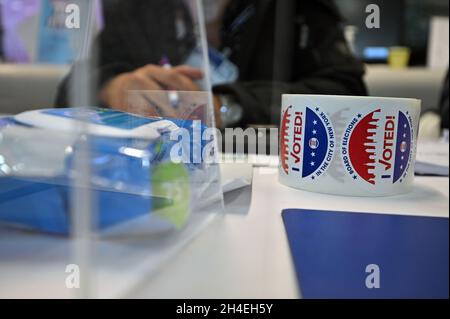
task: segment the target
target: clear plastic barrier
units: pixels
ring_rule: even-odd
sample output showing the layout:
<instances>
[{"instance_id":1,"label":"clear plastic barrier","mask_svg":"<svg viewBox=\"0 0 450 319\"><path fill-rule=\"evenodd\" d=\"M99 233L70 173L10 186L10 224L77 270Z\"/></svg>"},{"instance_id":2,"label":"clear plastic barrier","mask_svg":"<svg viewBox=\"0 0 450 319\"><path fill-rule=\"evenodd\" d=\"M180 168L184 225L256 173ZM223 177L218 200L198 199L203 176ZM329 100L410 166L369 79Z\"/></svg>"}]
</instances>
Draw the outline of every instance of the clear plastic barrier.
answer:
<instances>
[{"instance_id":1,"label":"clear plastic barrier","mask_svg":"<svg viewBox=\"0 0 450 319\"><path fill-rule=\"evenodd\" d=\"M173 256L206 226L223 208L222 186L217 158L218 153L205 26L201 1L141 1L133 6L130 1L2 0L1 4L4 30L4 59L11 70L11 90L16 91L22 80L34 91L21 93L28 96L35 94L35 100L12 98L9 105L7 95L0 98L9 108L0 106L0 256L0 297L123 297ZM131 25L119 26L121 14L136 14L136 19L160 19L161 30L143 29ZM125 54L121 47L124 37L136 46Z\"/></svg>"}]
</instances>

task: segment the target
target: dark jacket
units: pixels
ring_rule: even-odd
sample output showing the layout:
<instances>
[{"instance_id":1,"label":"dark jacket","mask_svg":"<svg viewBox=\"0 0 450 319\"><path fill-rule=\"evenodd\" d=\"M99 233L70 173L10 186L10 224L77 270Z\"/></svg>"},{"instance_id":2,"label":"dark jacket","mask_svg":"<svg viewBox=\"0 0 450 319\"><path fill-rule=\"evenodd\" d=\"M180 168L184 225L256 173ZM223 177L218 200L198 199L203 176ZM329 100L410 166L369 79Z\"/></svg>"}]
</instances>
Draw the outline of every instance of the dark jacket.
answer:
<instances>
[{"instance_id":1,"label":"dark jacket","mask_svg":"<svg viewBox=\"0 0 450 319\"><path fill-rule=\"evenodd\" d=\"M281 94L288 93L354 95L366 95L367 91L363 82L364 66L350 52L344 38L341 26L342 19L332 1L324 0L233 0L225 15L222 36L223 47L231 48L231 60L240 68L240 77L237 82L214 88L215 93L232 94L244 110L244 116L240 125L279 123ZM104 0L105 27L99 38L99 76L101 85L116 75L150 64L158 63L163 55L168 55L173 64L182 64L195 44L193 32L187 32L183 38L177 40L175 25L175 12L182 10L187 26L193 25L180 0ZM66 106L64 84L57 102L58 106Z\"/></svg>"}]
</instances>

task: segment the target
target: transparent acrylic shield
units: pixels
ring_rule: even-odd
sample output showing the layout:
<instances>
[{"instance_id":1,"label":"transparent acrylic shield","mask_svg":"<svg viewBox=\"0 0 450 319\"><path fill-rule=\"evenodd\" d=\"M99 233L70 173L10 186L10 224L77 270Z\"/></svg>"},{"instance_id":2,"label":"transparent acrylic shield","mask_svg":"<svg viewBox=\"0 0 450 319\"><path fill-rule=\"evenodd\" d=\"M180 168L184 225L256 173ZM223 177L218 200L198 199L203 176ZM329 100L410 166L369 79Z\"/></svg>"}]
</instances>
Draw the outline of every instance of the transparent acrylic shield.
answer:
<instances>
[{"instance_id":1,"label":"transparent acrylic shield","mask_svg":"<svg viewBox=\"0 0 450 319\"><path fill-rule=\"evenodd\" d=\"M72 200L72 183L67 167L75 152L73 147L77 142L78 136L70 131L62 132L47 125L46 121L33 123L41 109L51 109L60 83L69 72L71 63L81 56L81 38L85 30L70 33L65 24L65 7L63 2L42 0L14 1L4 0L0 2L2 36L0 64L0 247L0 298L69 298L79 295L79 278L70 276L79 270L73 253L76 241L70 236L73 223L71 206ZM73 1L77 8L87 12L87 3ZM86 24L87 16L79 15L80 23ZM28 112L24 119L18 118Z\"/></svg>"},{"instance_id":2,"label":"transparent acrylic shield","mask_svg":"<svg viewBox=\"0 0 450 319\"><path fill-rule=\"evenodd\" d=\"M52 68L66 68L67 76L63 76L54 89L58 108L48 105L32 105L2 120L0 132L0 241L1 295L19 297L123 297L170 260L223 210L223 195L217 156L217 145L212 94L209 80L208 59L201 1L151 1L138 8L126 1L118 2L117 7L111 7L110 3L82 0L69 3L65 1L41 1L31 4L38 8L29 15L39 25L29 44L34 50L25 61L11 59L11 67ZM157 16L166 29L131 29L122 35L115 29L114 12L136 13L139 8L141 19ZM116 66L124 61L120 53L123 37L138 39L124 66ZM33 287L52 287L41 292ZM123 75L131 75L120 83ZM145 48L150 48L146 57Z\"/></svg>"}]
</instances>

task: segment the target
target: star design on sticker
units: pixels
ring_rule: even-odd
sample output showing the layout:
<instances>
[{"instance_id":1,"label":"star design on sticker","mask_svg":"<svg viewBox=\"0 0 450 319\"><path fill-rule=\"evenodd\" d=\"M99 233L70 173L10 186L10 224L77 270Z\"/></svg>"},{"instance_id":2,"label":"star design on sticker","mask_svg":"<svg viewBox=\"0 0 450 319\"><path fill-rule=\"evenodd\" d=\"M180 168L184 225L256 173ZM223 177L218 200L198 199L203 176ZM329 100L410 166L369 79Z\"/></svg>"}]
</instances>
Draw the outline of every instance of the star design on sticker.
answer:
<instances>
[{"instance_id":1,"label":"star design on sticker","mask_svg":"<svg viewBox=\"0 0 450 319\"><path fill-rule=\"evenodd\" d=\"M403 135L403 138L407 138L405 137L407 136L405 132Z\"/></svg>"},{"instance_id":2,"label":"star design on sticker","mask_svg":"<svg viewBox=\"0 0 450 319\"><path fill-rule=\"evenodd\" d=\"M316 135L318 133L316 132L318 131L314 130L312 131L313 135Z\"/></svg>"},{"instance_id":3,"label":"star design on sticker","mask_svg":"<svg viewBox=\"0 0 450 319\"><path fill-rule=\"evenodd\" d=\"M317 156L316 155L315 152L312 152L311 155L313 157Z\"/></svg>"},{"instance_id":4,"label":"star design on sticker","mask_svg":"<svg viewBox=\"0 0 450 319\"><path fill-rule=\"evenodd\" d=\"M314 180L315 180L315 176L312 176L311 179Z\"/></svg>"},{"instance_id":5,"label":"star design on sticker","mask_svg":"<svg viewBox=\"0 0 450 319\"><path fill-rule=\"evenodd\" d=\"M403 170L403 165L402 166L401 164L400 169Z\"/></svg>"},{"instance_id":6,"label":"star design on sticker","mask_svg":"<svg viewBox=\"0 0 450 319\"><path fill-rule=\"evenodd\" d=\"M404 128L406 129L407 128L407 124L404 124Z\"/></svg>"},{"instance_id":7,"label":"star design on sticker","mask_svg":"<svg viewBox=\"0 0 450 319\"><path fill-rule=\"evenodd\" d=\"M311 164L310 162L311 166L315 166L315 162L311 162Z\"/></svg>"},{"instance_id":8,"label":"star design on sticker","mask_svg":"<svg viewBox=\"0 0 450 319\"><path fill-rule=\"evenodd\" d=\"M358 116L358 118L362 118L362 114L358 114L357 118Z\"/></svg>"},{"instance_id":9,"label":"star design on sticker","mask_svg":"<svg viewBox=\"0 0 450 319\"><path fill-rule=\"evenodd\" d=\"M357 178L356 174L354 177L353 175L353 179L356 180Z\"/></svg>"},{"instance_id":10,"label":"star design on sticker","mask_svg":"<svg viewBox=\"0 0 450 319\"><path fill-rule=\"evenodd\" d=\"M317 121L315 119L313 122L313 125L317 125Z\"/></svg>"},{"instance_id":11,"label":"star design on sticker","mask_svg":"<svg viewBox=\"0 0 450 319\"><path fill-rule=\"evenodd\" d=\"M404 160L404 156L401 156L401 160L403 161Z\"/></svg>"},{"instance_id":12,"label":"star design on sticker","mask_svg":"<svg viewBox=\"0 0 450 319\"><path fill-rule=\"evenodd\" d=\"M318 112L320 109L317 107L315 110Z\"/></svg>"}]
</instances>

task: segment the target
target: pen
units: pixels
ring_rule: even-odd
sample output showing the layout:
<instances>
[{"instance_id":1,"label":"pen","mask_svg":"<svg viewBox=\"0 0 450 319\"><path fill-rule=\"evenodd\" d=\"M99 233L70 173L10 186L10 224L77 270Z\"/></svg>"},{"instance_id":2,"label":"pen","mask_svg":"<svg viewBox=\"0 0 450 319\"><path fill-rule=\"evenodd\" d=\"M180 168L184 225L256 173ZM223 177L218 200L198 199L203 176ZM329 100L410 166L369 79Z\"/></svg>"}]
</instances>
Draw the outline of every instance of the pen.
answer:
<instances>
[{"instance_id":1,"label":"pen","mask_svg":"<svg viewBox=\"0 0 450 319\"><path fill-rule=\"evenodd\" d=\"M169 99L172 106L172 107L177 108L179 104L179 96L177 92L172 90L170 91L169 92ZM172 65L171 65L170 61L167 56L163 56L160 61L160 65L165 69L168 70L172 69Z\"/></svg>"}]
</instances>

